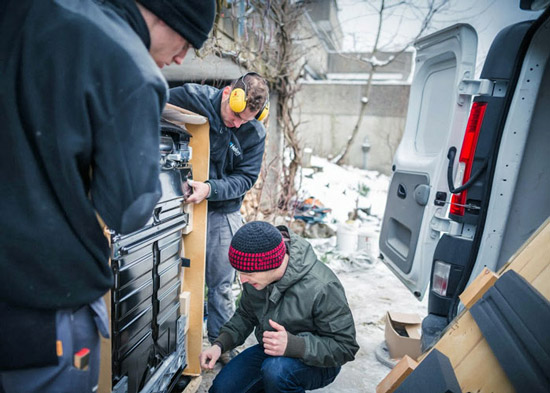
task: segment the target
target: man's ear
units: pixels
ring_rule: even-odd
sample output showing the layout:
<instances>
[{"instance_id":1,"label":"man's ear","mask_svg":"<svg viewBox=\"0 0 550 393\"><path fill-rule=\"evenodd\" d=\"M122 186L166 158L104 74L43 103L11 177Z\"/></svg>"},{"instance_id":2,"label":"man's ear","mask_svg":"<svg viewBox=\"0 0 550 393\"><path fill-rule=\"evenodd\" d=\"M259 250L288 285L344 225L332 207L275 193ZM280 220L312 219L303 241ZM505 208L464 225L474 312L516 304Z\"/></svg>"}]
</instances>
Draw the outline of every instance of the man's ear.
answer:
<instances>
[{"instance_id":1,"label":"man's ear","mask_svg":"<svg viewBox=\"0 0 550 393\"><path fill-rule=\"evenodd\" d=\"M229 97L231 93L231 86L225 86L222 92L222 100L226 100L230 98Z\"/></svg>"}]
</instances>

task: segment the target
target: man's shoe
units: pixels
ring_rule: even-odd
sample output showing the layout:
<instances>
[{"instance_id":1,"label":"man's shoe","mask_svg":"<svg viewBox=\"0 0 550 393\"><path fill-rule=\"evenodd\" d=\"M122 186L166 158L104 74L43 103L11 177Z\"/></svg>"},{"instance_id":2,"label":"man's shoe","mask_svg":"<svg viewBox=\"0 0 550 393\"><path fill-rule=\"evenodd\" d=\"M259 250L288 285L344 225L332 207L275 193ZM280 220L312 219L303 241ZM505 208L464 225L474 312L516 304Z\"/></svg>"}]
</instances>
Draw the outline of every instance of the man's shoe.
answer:
<instances>
[{"instance_id":1,"label":"man's shoe","mask_svg":"<svg viewBox=\"0 0 550 393\"><path fill-rule=\"evenodd\" d=\"M233 349L234 350L230 350L223 353L218 360L223 366L227 365L230 361L238 355L238 353L237 351Z\"/></svg>"}]
</instances>

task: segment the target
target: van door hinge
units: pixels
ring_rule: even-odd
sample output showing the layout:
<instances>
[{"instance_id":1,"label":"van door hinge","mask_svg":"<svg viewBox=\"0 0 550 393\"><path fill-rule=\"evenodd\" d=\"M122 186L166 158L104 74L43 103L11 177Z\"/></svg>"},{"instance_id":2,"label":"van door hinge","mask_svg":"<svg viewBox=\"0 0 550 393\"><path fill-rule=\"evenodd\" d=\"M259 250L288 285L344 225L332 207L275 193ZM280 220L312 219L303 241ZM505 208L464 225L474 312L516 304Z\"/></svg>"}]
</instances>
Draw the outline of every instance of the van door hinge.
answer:
<instances>
[{"instance_id":1,"label":"van door hinge","mask_svg":"<svg viewBox=\"0 0 550 393\"><path fill-rule=\"evenodd\" d=\"M442 209L438 208L435 212L430 221L429 228L430 226L430 237L433 239L438 239L441 233L446 233L449 231L450 223L451 222L448 218L444 217L445 211Z\"/></svg>"},{"instance_id":2,"label":"van door hinge","mask_svg":"<svg viewBox=\"0 0 550 393\"><path fill-rule=\"evenodd\" d=\"M470 79L464 78L459 84L458 88L458 92L457 103L461 106L465 104L470 102L469 97L474 96L492 96L495 89L495 82L490 80L484 79ZM500 86L499 92L502 92L503 86Z\"/></svg>"},{"instance_id":3,"label":"van door hinge","mask_svg":"<svg viewBox=\"0 0 550 393\"><path fill-rule=\"evenodd\" d=\"M441 233L446 233L450 235L458 235L461 233L463 224L459 223L448 218L440 216L436 214L431 218L430 223L430 237L433 239L439 238ZM444 210L438 209L439 212L444 214Z\"/></svg>"}]
</instances>

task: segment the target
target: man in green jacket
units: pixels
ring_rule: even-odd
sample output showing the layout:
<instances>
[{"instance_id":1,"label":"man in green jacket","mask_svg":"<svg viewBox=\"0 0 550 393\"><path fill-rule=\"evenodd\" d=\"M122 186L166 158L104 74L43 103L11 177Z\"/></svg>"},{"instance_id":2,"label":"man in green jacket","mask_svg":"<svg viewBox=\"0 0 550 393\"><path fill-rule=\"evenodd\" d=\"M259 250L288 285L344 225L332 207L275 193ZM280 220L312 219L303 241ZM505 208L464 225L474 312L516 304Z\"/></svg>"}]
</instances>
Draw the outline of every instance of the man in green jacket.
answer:
<instances>
[{"instance_id":1,"label":"man in green jacket","mask_svg":"<svg viewBox=\"0 0 550 393\"><path fill-rule=\"evenodd\" d=\"M229 252L230 263L238 271L243 287L242 297L234 315L224 326L214 344L200 355L201 367L211 370L222 353L242 344L254 329L258 344L245 350L225 366L213 382L210 392L238 393L262 391L268 392L302 392L326 386L334 380L343 364L352 360L359 348L355 338L354 321L342 286L338 279L328 267L318 260L310 244L283 226L276 228L268 223L256 221L246 224L236 232L232 240Z\"/></svg>"}]
</instances>

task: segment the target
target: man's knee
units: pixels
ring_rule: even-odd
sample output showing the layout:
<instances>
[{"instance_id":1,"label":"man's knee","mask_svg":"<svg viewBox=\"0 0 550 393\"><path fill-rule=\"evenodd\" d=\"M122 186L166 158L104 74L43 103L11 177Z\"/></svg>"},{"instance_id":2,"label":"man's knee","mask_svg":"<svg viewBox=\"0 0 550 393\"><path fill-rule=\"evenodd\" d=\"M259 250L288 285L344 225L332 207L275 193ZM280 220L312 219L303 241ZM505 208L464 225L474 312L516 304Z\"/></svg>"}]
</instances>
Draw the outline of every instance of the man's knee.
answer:
<instances>
[{"instance_id":1,"label":"man's knee","mask_svg":"<svg viewBox=\"0 0 550 393\"><path fill-rule=\"evenodd\" d=\"M219 393L223 392L223 389L222 384L219 380L218 378L215 378L208 392L211 393Z\"/></svg>"},{"instance_id":2,"label":"man's knee","mask_svg":"<svg viewBox=\"0 0 550 393\"><path fill-rule=\"evenodd\" d=\"M240 384L240 380L231 375L228 375L228 373L224 373L222 368L222 370L216 377L213 381L208 393L241 393L243 389Z\"/></svg>"},{"instance_id":3,"label":"man's knee","mask_svg":"<svg viewBox=\"0 0 550 393\"><path fill-rule=\"evenodd\" d=\"M293 372L293 363L290 358L282 357L271 357L264 360L261 369L262 376L265 384L272 386L277 386L279 387L293 385L297 382L292 378Z\"/></svg>"}]
</instances>

